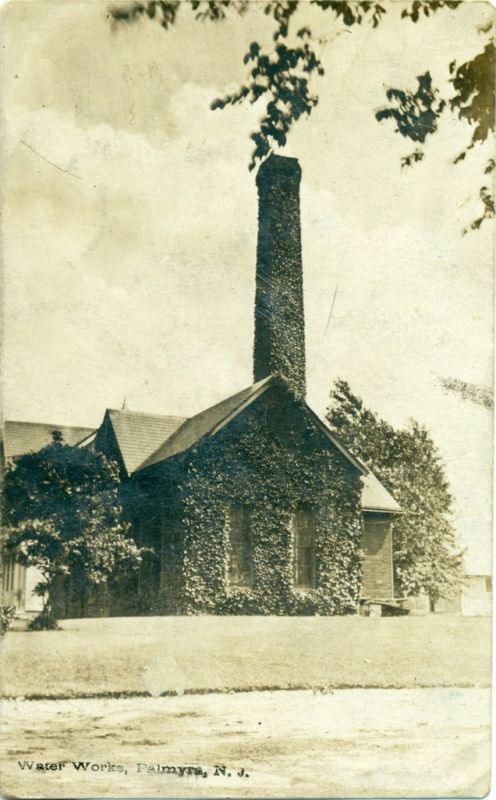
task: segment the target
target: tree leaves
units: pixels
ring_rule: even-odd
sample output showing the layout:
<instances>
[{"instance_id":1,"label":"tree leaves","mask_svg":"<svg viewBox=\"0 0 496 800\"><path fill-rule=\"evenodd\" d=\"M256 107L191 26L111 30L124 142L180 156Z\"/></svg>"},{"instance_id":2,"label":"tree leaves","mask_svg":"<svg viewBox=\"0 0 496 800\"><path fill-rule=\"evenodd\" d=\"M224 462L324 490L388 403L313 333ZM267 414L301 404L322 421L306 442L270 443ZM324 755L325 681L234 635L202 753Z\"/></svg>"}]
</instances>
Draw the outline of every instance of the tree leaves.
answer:
<instances>
[{"instance_id":1,"label":"tree leaves","mask_svg":"<svg viewBox=\"0 0 496 800\"><path fill-rule=\"evenodd\" d=\"M495 72L495 50L494 41L490 40L477 56L457 67L454 61L450 64L451 81L456 92L450 100L450 107L461 119L465 120L471 125L473 130L470 144L454 160L455 164L464 159L468 151L476 145L484 142L494 133L495 121L494 76ZM483 213L462 231L464 235L470 230L478 230L484 221L495 217L495 204L492 190L483 185L479 191L479 197L482 203ZM483 174L490 174L494 168L494 159L489 159Z\"/></svg>"},{"instance_id":2,"label":"tree leaves","mask_svg":"<svg viewBox=\"0 0 496 800\"><path fill-rule=\"evenodd\" d=\"M412 22L416 23L420 19L422 14L426 17L429 17L431 13L435 12L443 8L455 9L461 4L462 0L414 0L410 8L406 8L402 11L401 16L403 18L410 18Z\"/></svg>"},{"instance_id":3,"label":"tree leaves","mask_svg":"<svg viewBox=\"0 0 496 800\"><path fill-rule=\"evenodd\" d=\"M417 77L418 86L415 92L392 88L386 92L387 99L392 102L392 106L381 109L374 114L378 121L385 119L394 119L397 125L396 129L402 136L417 142L424 143L427 136L434 133L437 129L438 119L446 105L445 100L439 98L439 91L432 86L432 80L429 70L425 73Z\"/></svg>"},{"instance_id":4,"label":"tree leaves","mask_svg":"<svg viewBox=\"0 0 496 800\"><path fill-rule=\"evenodd\" d=\"M324 68L315 50L321 39L314 37L308 26L300 27L292 39L291 25L303 5L302 0L270 0L260 3L263 13L274 21L273 49L263 53L259 42L253 42L243 60L246 65L254 62L245 83L234 92L212 102L211 109L220 109L246 101L252 104L269 95L257 128L249 135L255 145L248 168L267 156L273 147L284 147L292 127L303 116L309 116L318 103L318 95L310 86L313 75L324 76ZM449 69L455 93L449 100L450 110L473 127L471 144L455 159L455 163L464 159L467 151L477 143L485 141L494 130L494 42L490 40L479 54L458 66L452 60ZM415 92L399 89L388 89L387 98L393 104L376 112L376 120L393 119L396 123L396 130L404 137L423 144L428 136L437 130L438 120L448 103L433 86L431 76L429 70L417 78L418 86ZM198 21L222 22L230 12L242 17L252 5L246 0L147 0L111 7L110 16L116 23L131 22L142 16L158 21L165 30L176 23L180 11L190 10ZM390 8L370 0L309 0L309 4L331 15L347 29L368 22L376 29ZM461 0L415 0L401 11L401 18L416 23L443 9L453 11L461 4ZM478 229L484 220L494 216L494 201L488 186L479 190L484 213L463 231ZM422 160L424 151L418 149L401 159L401 167L410 166ZM480 32L489 33L490 25Z\"/></svg>"},{"instance_id":5,"label":"tree leaves","mask_svg":"<svg viewBox=\"0 0 496 800\"><path fill-rule=\"evenodd\" d=\"M450 101L450 108L457 112L460 119L465 119L473 126L472 141L472 146L477 142L482 142L486 140L494 129L495 117L494 83L495 61L495 51L494 44L491 40L476 57L464 63L458 67L452 62L450 71L452 76L451 81L456 92Z\"/></svg>"},{"instance_id":6,"label":"tree leaves","mask_svg":"<svg viewBox=\"0 0 496 800\"><path fill-rule=\"evenodd\" d=\"M492 389L486 386L471 383L454 378L440 378L438 381L445 392L453 392L464 400L470 401L485 408L492 409L494 405Z\"/></svg>"},{"instance_id":7,"label":"tree leaves","mask_svg":"<svg viewBox=\"0 0 496 800\"><path fill-rule=\"evenodd\" d=\"M349 27L355 24L361 24L367 15L371 18L373 27L377 27L386 11L384 7L378 2L373 2L370 0L363 0L353 3L342 0L311 0L311 2L322 9L323 11L332 10L337 18L341 20L345 25Z\"/></svg>"},{"instance_id":8,"label":"tree leaves","mask_svg":"<svg viewBox=\"0 0 496 800\"><path fill-rule=\"evenodd\" d=\"M406 156L401 159L401 165L402 169L405 167L409 167L416 163L420 162L424 157L424 151L418 148L410 154Z\"/></svg>"},{"instance_id":9,"label":"tree leaves","mask_svg":"<svg viewBox=\"0 0 496 800\"><path fill-rule=\"evenodd\" d=\"M253 63L250 73L250 82L234 93L213 101L211 109L222 109L229 105L234 105L246 99L252 104L257 102L263 95L268 95L264 116L260 120L259 129L250 135L255 146L249 167L253 169L257 161L266 156L270 151L272 143L282 148L286 143L288 133L294 121L298 120L304 114L308 115L318 102L318 98L309 91L309 78L314 71L321 76L324 71L320 61L316 57L308 42L309 34L308 28L301 28L296 35L303 41L297 47L289 47L283 43L278 43L272 53L264 52L257 42L252 42L243 60L245 64Z\"/></svg>"},{"instance_id":10,"label":"tree leaves","mask_svg":"<svg viewBox=\"0 0 496 800\"><path fill-rule=\"evenodd\" d=\"M466 120L472 127L472 136L470 144L454 159L453 163L457 164L465 159L467 154L477 143L482 144L494 132L495 122L494 80L495 54L494 41L490 40L485 46L481 53L457 67L455 60L450 63L449 69L455 93L449 100L449 108L462 120ZM393 101L393 105L379 110L375 115L377 120L394 119L397 124L396 130L404 137L423 143L428 135L435 133L438 126L438 120L447 105L445 100L439 99L439 91L433 88L429 71L417 78L419 86L415 93L399 89L390 89L386 92L388 100ZM477 230L486 219L493 218L495 214L494 198L491 189L484 185L478 192L483 208L483 214L462 230L463 236L470 230ZM418 149L410 155L401 159L401 167L409 166L423 159L424 153ZM418 3L414 3L410 14L403 12L402 16L411 16L414 22L418 17ZM494 165L494 159L490 159L483 174L492 172ZM434 3L435 9L439 7L439 3Z\"/></svg>"},{"instance_id":11,"label":"tree leaves","mask_svg":"<svg viewBox=\"0 0 496 800\"><path fill-rule=\"evenodd\" d=\"M301 0L272 0L261 4L265 15L273 19L275 26L273 34L274 48L263 53L259 42L253 42L242 60L246 64L253 62L247 82L236 91L212 102L211 109L220 109L246 101L252 104L269 94L265 110L257 128L249 135L255 146L248 168L253 169L257 161L267 156L273 147L284 147L293 124L303 116L309 116L318 103L318 96L309 88L312 75L324 76L324 68L314 49L320 40L314 38L308 25L297 29L294 43L290 41L290 25L301 4ZM193 11L195 20L216 22L224 20L230 11L242 16L251 5L245 0L175 0L148 0L112 7L109 14L115 22L131 22L142 16L156 20L166 29L176 23L179 11L184 8ZM380 3L367 0L352 2L345 0L309 0L311 4L326 12L330 12L347 27L361 24L367 19L376 28L387 10ZM438 6L442 7L444 3L439 1Z\"/></svg>"},{"instance_id":12,"label":"tree leaves","mask_svg":"<svg viewBox=\"0 0 496 800\"><path fill-rule=\"evenodd\" d=\"M404 513L394 524L393 539L395 586L402 595L414 595L424 592L435 598L451 596L459 586L463 573L462 554L457 546L451 522L452 500L442 461L427 429L412 419L407 428L398 430L364 407L362 400L354 395L346 382L338 380L334 383L327 419L335 434L357 455L367 463L401 505Z\"/></svg>"},{"instance_id":13,"label":"tree leaves","mask_svg":"<svg viewBox=\"0 0 496 800\"><path fill-rule=\"evenodd\" d=\"M180 0L148 0L145 2L133 2L121 5L111 7L109 13L112 19L116 22L132 22L141 16L145 16L151 19L158 20L165 30L175 23L180 4Z\"/></svg>"},{"instance_id":14,"label":"tree leaves","mask_svg":"<svg viewBox=\"0 0 496 800\"><path fill-rule=\"evenodd\" d=\"M54 436L53 442L36 453L28 453L7 466L4 479L3 517L6 553L24 565L37 567L43 576L37 590L48 603L57 577L77 574L87 584L101 583L112 577L118 568L135 569L140 563L143 552L130 537L130 527L123 517L119 469L118 465L101 454L88 449L65 445L60 436Z\"/></svg>"},{"instance_id":15,"label":"tree leaves","mask_svg":"<svg viewBox=\"0 0 496 800\"><path fill-rule=\"evenodd\" d=\"M463 229L462 233L464 235L470 230L478 230L486 219L491 219L495 217L495 202L494 198L487 186L482 186L479 193L479 196L483 206L483 212L480 217L476 218L469 226Z\"/></svg>"}]
</instances>

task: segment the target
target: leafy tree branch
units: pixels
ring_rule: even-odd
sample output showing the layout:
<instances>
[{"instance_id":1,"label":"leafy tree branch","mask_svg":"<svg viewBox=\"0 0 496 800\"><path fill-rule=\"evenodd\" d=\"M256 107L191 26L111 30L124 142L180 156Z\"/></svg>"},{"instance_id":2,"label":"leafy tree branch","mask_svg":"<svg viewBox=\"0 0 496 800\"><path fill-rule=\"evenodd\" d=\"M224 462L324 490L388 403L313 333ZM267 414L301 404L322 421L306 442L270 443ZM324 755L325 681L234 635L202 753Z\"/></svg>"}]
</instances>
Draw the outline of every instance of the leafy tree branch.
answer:
<instances>
[{"instance_id":1,"label":"leafy tree branch","mask_svg":"<svg viewBox=\"0 0 496 800\"><path fill-rule=\"evenodd\" d=\"M298 26L296 19L301 8L315 7L326 13L348 30L366 23L377 29L392 7L372 0L283 0L261 0L257 7L273 24L272 38L274 43L272 48L263 49L259 42L252 42L243 59L248 68L246 80L236 91L213 101L211 108L218 109L241 103L266 103L257 127L250 135L254 146L249 166L250 170L275 147L283 147L294 124L304 116L308 117L318 103L318 94L311 84L314 76L325 76L325 69L317 53L323 39L314 36L309 26ZM460 65L453 61L448 67L454 95L444 99L433 85L429 69L417 78L418 86L414 92L398 88L388 89L387 98L391 105L376 112L377 121L393 119L399 134L423 146L428 136L436 132L440 115L448 109L473 128L471 143L454 161L461 161L475 144L484 142L494 132L494 100L493 95L494 47L489 26L479 32L486 37L482 51L473 58ZM241 17L254 7L246 0L144 0L111 7L109 14L115 23L131 22L141 17L155 21L167 30L176 23L180 14L192 14L195 21L219 23L231 15ZM461 0L414 0L402 9L401 18L414 24L443 10L453 11L461 4ZM482 215L464 230L478 229L484 220L494 216L494 201L491 188L486 185L479 192L483 208ZM422 160L425 152L419 147L401 160L401 167L410 166Z\"/></svg>"},{"instance_id":2,"label":"leafy tree branch","mask_svg":"<svg viewBox=\"0 0 496 800\"><path fill-rule=\"evenodd\" d=\"M446 100L439 97L439 91L432 86L432 79L429 71L418 77L418 87L415 92L399 89L389 89L385 95L392 105L379 110L375 116L378 121L394 119L398 133L412 141L424 144L427 137L436 132L440 116L448 108L461 120L466 122L473 128L470 143L453 160L454 165L463 161L475 145L484 143L493 135L495 124L494 80L495 68L495 41L491 38L476 56L460 65L453 61L449 65L450 81L453 86L454 94ZM495 207L493 189L484 184L479 191L479 198L482 204L482 215L462 230L464 235L470 230L477 230L486 219L495 218ZM424 151L418 147L414 152L402 159L402 167L412 165L424 159ZM485 175L492 173L495 164L494 159L489 159L484 170ZM482 32L487 34L490 30L486 29Z\"/></svg>"}]
</instances>

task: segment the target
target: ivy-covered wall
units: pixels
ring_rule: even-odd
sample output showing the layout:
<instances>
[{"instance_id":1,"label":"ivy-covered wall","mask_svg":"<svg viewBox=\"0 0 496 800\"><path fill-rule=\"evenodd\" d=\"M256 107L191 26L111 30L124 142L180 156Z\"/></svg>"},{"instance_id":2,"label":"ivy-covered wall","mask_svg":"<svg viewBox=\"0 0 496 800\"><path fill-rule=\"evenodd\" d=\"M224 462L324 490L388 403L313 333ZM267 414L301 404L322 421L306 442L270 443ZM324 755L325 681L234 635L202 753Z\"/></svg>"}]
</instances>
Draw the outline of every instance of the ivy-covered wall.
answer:
<instances>
[{"instance_id":1,"label":"ivy-covered wall","mask_svg":"<svg viewBox=\"0 0 496 800\"><path fill-rule=\"evenodd\" d=\"M160 548L164 557L162 585L158 589L164 611L179 613L270 614L343 614L356 612L361 583L360 541L362 532L360 510L361 481L358 472L327 439L287 390L275 385L214 437L205 440L187 454L149 472L146 480L157 496L156 509L161 508L163 539ZM302 591L294 588L293 538L291 528L291 515L301 506L314 509L316 522L316 589ZM231 588L228 575L230 503L249 508L251 517L251 551L253 574L250 588ZM177 486L177 493L171 492L171 485Z\"/></svg>"}]
</instances>

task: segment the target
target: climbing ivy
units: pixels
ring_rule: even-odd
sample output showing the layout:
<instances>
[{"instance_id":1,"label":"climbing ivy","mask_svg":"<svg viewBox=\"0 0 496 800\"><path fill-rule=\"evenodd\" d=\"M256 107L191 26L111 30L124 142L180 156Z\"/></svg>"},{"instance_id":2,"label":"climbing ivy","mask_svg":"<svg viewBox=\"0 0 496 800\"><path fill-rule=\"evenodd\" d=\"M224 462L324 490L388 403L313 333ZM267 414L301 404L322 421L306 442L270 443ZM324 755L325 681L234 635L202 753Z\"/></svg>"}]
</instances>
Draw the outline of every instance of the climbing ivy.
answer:
<instances>
[{"instance_id":1,"label":"climbing ivy","mask_svg":"<svg viewBox=\"0 0 496 800\"><path fill-rule=\"evenodd\" d=\"M181 460L182 479L178 488L182 535L177 543L180 548L176 563L180 566L181 578L176 599L176 611L187 614L206 613L229 614L348 614L356 611L361 586L360 517L361 480L356 469L330 444L308 416L303 402L298 413L294 401L286 390L274 387L214 437L204 439ZM316 516L316 589L304 591L294 588L291 516L302 505L314 509ZM229 507L231 503L250 508L253 576L250 588L229 587ZM177 518L177 506L172 513Z\"/></svg>"}]
</instances>

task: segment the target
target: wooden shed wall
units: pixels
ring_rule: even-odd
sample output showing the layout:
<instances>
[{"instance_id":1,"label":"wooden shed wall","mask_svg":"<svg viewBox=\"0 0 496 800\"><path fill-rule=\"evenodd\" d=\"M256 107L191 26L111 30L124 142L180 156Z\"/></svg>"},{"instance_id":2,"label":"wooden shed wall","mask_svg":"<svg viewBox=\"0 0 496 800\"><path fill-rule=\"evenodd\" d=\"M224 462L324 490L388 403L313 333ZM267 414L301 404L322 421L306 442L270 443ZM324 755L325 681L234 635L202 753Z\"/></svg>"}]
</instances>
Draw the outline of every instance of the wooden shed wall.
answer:
<instances>
[{"instance_id":1,"label":"wooden shed wall","mask_svg":"<svg viewBox=\"0 0 496 800\"><path fill-rule=\"evenodd\" d=\"M363 567L362 597L369 599L391 599L394 595L393 572L392 535L392 526L390 518L385 517L375 514L364 514L364 529L362 541L362 549L364 554Z\"/></svg>"}]
</instances>

